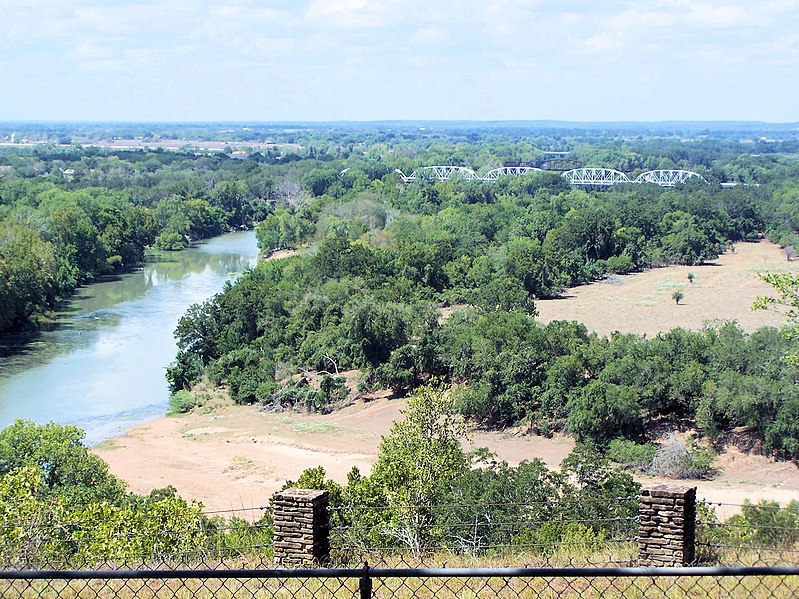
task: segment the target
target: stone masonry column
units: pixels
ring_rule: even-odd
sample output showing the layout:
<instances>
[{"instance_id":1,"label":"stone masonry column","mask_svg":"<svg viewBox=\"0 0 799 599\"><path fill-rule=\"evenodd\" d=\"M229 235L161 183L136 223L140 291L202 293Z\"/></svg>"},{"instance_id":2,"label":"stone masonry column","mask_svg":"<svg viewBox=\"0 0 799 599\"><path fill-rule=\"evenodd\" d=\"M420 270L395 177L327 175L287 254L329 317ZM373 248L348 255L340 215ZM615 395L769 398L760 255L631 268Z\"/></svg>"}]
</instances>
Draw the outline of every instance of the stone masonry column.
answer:
<instances>
[{"instance_id":1,"label":"stone masonry column","mask_svg":"<svg viewBox=\"0 0 799 599\"><path fill-rule=\"evenodd\" d=\"M696 487L655 485L642 488L639 498L639 538L638 563L643 566L684 566L694 563L695 556Z\"/></svg>"},{"instance_id":2,"label":"stone masonry column","mask_svg":"<svg viewBox=\"0 0 799 599\"><path fill-rule=\"evenodd\" d=\"M275 567L313 567L325 562L329 556L329 528L328 491L297 489L288 489L276 494L274 502L273 521L274 531L273 542Z\"/></svg>"}]
</instances>

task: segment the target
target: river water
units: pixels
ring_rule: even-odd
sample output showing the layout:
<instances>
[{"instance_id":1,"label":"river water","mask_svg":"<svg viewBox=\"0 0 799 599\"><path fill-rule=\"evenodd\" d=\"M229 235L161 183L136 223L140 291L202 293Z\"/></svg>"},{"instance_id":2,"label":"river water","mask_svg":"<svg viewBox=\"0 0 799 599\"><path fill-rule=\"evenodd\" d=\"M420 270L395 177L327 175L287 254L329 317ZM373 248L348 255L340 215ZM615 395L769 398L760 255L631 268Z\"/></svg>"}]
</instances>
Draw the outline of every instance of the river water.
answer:
<instances>
[{"instance_id":1,"label":"river water","mask_svg":"<svg viewBox=\"0 0 799 599\"><path fill-rule=\"evenodd\" d=\"M87 432L87 443L92 444L119 434L127 427L165 414L170 397L164 369L174 358L177 350L173 336L177 321L190 305L205 300L223 289L224 283L257 262L257 246L254 231L226 234L180 252L169 253L133 272L83 287L60 309L53 327L30 336L0 337L0 429L21 417L41 424L51 421L79 426Z\"/></svg>"}]
</instances>

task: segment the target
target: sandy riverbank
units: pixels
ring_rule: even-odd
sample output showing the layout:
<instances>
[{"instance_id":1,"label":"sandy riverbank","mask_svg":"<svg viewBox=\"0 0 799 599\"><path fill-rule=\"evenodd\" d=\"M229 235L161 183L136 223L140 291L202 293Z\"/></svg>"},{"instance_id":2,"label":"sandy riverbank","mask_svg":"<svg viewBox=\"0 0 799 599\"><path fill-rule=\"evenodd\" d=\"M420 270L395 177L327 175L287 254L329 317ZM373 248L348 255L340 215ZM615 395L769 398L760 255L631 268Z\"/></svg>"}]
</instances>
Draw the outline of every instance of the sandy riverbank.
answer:
<instances>
[{"instance_id":1,"label":"sandy riverbank","mask_svg":"<svg viewBox=\"0 0 799 599\"><path fill-rule=\"evenodd\" d=\"M559 319L581 321L591 330L606 336L617 330L626 333L646 334L650 336L677 327L698 330L708 321L735 320L745 331L753 331L762 326L781 326L786 323L784 318L772 311L753 311L750 306L758 295L775 296L774 290L759 278L758 272L799 272L799 261L788 262L780 247L766 240L756 243L737 243L734 252L727 252L712 262L701 266L676 266L654 269L629 275L611 277L605 281L568 289L560 299L537 300L538 319L543 322ZM678 289L685 295L678 306L671 297ZM694 282L688 283L688 273L695 274Z\"/></svg>"},{"instance_id":2,"label":"sandy riverbank","mask_svg":"<svg viewBox=\"0 0 799 599\"><path fill-rule=\"evenodd\" d=\"M159 419L133 428L125 435L102 444L93 451L109 463L112 472L127 481L131 492L147 493L154 488L173 485L183 497L200 499L208 510L248 509L266 505L270 497L287 480L296 479L304 469L322 464L334 480L345 482L347 472L354 466L367 473L375 459L381 435L387 432L405 404L402 400L379 399L366 404L358 403L335 414L326 415L260 413L253 407L230 406L218 408L212 412ZM784 503L799 498L799 470L795 464L729 450L717 460L723 473L711 481L696 481L700 497L716 502L739 504L746 499L772 499ZM523 459L542 458L551 468L557 468L573 447L573 442L566 437L546 438L477 431L472 435L475 445L490 447L500 458L516 465ZM670 482L640 476L641 482ZM733 507L724 507L721 511L726 514L738 511ZM253 510L250 517L258 517L260 512Z\"/></svg>"}]
</instances>

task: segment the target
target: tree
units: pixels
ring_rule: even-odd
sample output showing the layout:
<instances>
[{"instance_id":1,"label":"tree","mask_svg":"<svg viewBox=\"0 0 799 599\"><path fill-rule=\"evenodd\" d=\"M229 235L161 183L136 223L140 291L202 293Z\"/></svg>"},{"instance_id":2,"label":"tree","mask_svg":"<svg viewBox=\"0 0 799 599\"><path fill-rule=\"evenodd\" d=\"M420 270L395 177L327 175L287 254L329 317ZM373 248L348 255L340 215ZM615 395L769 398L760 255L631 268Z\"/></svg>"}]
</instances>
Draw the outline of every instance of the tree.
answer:
<instances>
[{"instance_id":1,"label":"tree","mask_svg":"<svg viewBox=\"0 0 799 599\"><path fill-rule=\"evenodd\" d=\"M567 420L568 428L579 442L592 441L600 445L608 443L612 438L621 437L636 439L643 430L642 410L637 400L637 394L634 388L596 381L592 381L572 397L568 403L569 414Z\"/></svg>"},{"instance_id":2,"label":"tree","mask_svg":"<svg viewBox=\"0 0 799 599\"><path fill-rule=\"evenodd\" d=\"M0 432L0 475L4 475L23 467L36 467L41 469L44 488L51 494L61 496L68 502L82 505L92 501L107 501L118 505L124 494L124 484L109 472L107 464L100 458L90 453L83 443L85 433L77 427L52 423L44 425L37 425L30 421L18 420Z\"/></svg>"},{"instance_id":3,"label":"tree","mask_svg":"<svg viewBox=\"0 0 799 599\"><path fill-rule=\"evenodd\" d=\"M54 250L51 244L43 241L37 232L23 225L8 221L0 221L0 331L10 328L15 324L24 320L45 306L53 293L56 277L57 262Z\"/></svg>"},{"instance_id":4,"label":"tree","mask_svg":"<svg viewBox=\"0 0 799 599\"><path fill-rule=\"evenodd\" d=\"M752 308L756 310L765 309L773 310L785 316L789 322L789 328L783 333L790 342L799 339L799 275L790 273L760 273L761 279L768 283L781 295L777 297L758 296L753 304ZM795 349L784 357L785 362L790 364L799 365L799 350Z\"/></svg>"},{"instance_id":5,"label":"tree","mask_svg":"<svg viewBox=\"0 0 799 599\"><path fill-rule=\"evenodd\" d=\"M675 301L678 306L680 302L684 297L684 293L682 291L676 290L678 291L673 292L672 296L671 296Z\"/></svg>"},{"instance_id":6,"label":"tree","mask_svg":"<svg viewBox=\"0 0 799 599\"><path fill-rule=\"evenodd\" d=\"M418 389L409 399L403 420L394 423L389 433L381 440L377 460L368 480L356 478L351 482L379 493L391 509L386 511L382 529L388 536L398 540L415 552L419 552L424 546L433 518L431 507L442 502L441 494L448 484L469 469L469 461L460 443L466 432L465 425L461 417L457 415L451 393L442 387L427 386ZM356 488L355 494L363 493Z\"/></svg>"}]
</instances>

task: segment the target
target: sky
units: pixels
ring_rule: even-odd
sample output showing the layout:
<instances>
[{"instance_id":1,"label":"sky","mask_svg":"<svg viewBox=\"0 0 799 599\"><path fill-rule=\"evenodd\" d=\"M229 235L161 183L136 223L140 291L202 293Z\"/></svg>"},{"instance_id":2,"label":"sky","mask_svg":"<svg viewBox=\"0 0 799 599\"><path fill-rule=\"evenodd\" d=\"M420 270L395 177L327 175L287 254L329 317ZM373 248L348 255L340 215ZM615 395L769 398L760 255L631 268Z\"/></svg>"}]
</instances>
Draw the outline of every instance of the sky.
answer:
<instances>
[{"instance_id":1,"label":"sky","mask_svg":"<svg viewBox=\"0 0 799 599\"><path fill-rule=\"evenodd\" d=\"M799 0L325 0L0 0L0 120L165 121L513 120L627 121L724 120L799 121Z\"/></svg>"}]
</instances>

